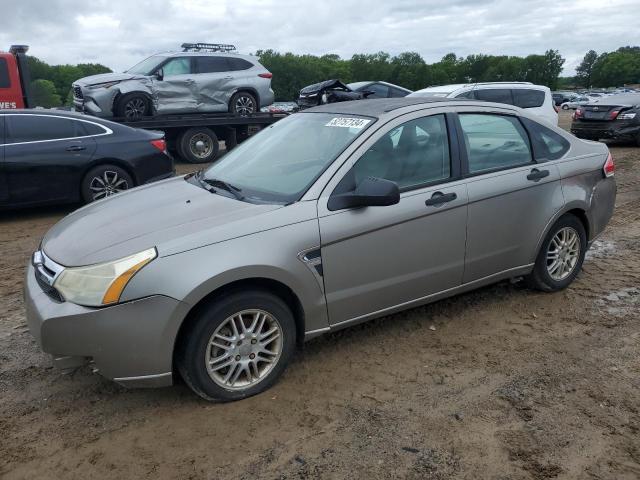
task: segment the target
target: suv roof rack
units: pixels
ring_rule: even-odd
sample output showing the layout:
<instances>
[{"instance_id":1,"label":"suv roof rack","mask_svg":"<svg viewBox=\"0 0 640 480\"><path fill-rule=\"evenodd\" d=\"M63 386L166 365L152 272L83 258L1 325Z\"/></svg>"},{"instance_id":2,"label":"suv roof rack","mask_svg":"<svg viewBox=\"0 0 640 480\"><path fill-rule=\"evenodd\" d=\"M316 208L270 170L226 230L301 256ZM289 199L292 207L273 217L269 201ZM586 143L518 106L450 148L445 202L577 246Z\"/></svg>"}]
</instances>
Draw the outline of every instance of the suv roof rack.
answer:
<instances>
[{"instance_id":1,"label":"suv roof rack","mask_svg":"<svg viewBox=\"0 0 640 480\"><path fill-rule=\"evenodd\" d=\"M202 51L215 52L226 52L235 51L236 49L235 45L225 44L216 44L204 43L201 42L197 43L183 43L181 46L183 52L187 52L191 51L196 52Z\"/></svg>"}]
</instances>

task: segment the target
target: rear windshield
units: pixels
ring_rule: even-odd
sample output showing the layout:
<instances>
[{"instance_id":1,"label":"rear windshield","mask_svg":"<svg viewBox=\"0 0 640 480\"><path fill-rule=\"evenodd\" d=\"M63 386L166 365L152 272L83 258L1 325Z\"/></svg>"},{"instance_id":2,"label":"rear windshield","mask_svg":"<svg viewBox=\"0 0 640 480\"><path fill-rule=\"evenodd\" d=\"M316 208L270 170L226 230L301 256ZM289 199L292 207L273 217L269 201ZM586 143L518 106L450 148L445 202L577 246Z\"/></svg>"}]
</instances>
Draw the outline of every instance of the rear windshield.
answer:
<instances>
[{"instance_id":1,"label":"rear windshield","mask_svg":"<svg viewBox=\"0 0 640 480\"><path fill-rule=\"evenodd\" d=\"M534 108L542 106L544 102L545 98L545 92L540 90L528 89L513 89L512 92L515 105L522 108Z\"/></svg>"},{"instance_id":2,"label":"rear windshield","mask_svg":"<svg viewBox=\"0 0 640 480\"><path fill-rule=\"evenodd\" d=\"M336 159L339 154L359 136L375 121L371 118L323 113L302 113L293 115L270 126L232 150L212 166L206 170L203 177L205 181L221 180L232 185L247 201L255 203L279 203L286 204L298 200L325 169Z\"/></svg>"}]
</instances>

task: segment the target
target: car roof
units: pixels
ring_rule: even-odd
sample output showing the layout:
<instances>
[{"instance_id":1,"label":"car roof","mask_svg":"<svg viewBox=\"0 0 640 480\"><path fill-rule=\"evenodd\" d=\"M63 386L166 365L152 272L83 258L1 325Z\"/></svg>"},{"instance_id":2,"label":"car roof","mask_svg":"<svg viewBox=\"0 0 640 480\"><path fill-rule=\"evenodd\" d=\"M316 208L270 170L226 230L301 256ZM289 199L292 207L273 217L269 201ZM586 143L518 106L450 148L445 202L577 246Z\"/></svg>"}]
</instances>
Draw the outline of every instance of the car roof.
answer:
<instances>
[{"instance_id":1,"label":"car roof","mask_svg":"<svg viewBox=\"0 0 640 480\"><path fill-rule=\"evenodd\" d=\"M38 108L31 109L4 109L0 110L0 115L6 114L31 115L43 115L56 116L80 119L100 123L105 123L105 120L103 119L78 112L65 110Z\"/></svg>"},{"instance_id":2,"label":"car roof","mask_svg":"<svg viewBox=\"0 0 640 480\"><path fill-rule=\"evenodd\" d=\"M467 83L457 84L441 85L429 87L415 91L414 93L427 92L435 92L450 93L460 89L469 88L474 89L481 86L484 87L494 87L525 88L546 90L548 88L541 85L537 85L530 82L478 82L474 83Z\"/></svg>"},{"instance_id":3,"label":"car roof","mask_svg":"<svg viewBox=\"0 0 640 480\"><path fill-rule=\"evenodd\" d=\"M221 52L199 51L194 51L184 52L168 52L158 53L152 56L176 57L195 56L221 56L239 58L252 61L257 61L257 57L251 55L247 55L231 52Z\"/></svg>"},{"instance_id":4,"label":"car roof","mask_svg":"<svg viewBox=\"0 0 640 480\"><path fill-rule=\"evenodd\" d=\"M457 99L438 97L401 97L399 98L391 98L371 99L332 103L305 109L300 113L328 113L358 115L374 117L379 117L394 110L400 109L406 107L423 105L427 107L431 106L436 107L452 105L459 105L463 103L471 104L475 107L492 106L498 106L502 108L517 111L519 109L510 105L502 104L497 104L466 99Z\"/></svg>"}]
</instances>

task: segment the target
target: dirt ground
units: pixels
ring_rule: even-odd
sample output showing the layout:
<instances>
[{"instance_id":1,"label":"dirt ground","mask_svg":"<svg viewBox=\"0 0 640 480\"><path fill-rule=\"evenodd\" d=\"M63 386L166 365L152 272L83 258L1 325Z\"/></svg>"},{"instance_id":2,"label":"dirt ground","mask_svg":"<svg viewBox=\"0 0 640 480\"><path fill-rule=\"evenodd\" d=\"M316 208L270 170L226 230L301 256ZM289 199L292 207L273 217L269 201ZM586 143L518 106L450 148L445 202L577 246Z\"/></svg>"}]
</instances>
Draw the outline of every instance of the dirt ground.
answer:
<instances>
[{"instance_id":1,"label":"dirt ground","mask_svg":"<svg viewBox=\"0 0 640 480\"><path fill-rule=\"evenodd\" d=\"M125 390L84 368L68 376L56 372L26 329L21 295L23 268L45 231L71 209L54 209L6 214L0 217L0 399L0 477L8 479L104 479L403 478L428 479L639 479L640 469L640 148L618 144L610 147L616 161L619 192L615 217L588 255L583 272L568 290L554 294L537 293L507 282L332 334L308 343L273 389L259 396L229 404L208 404L195 396L183 385L157 390Z\"/></svg>"}]
</instances>

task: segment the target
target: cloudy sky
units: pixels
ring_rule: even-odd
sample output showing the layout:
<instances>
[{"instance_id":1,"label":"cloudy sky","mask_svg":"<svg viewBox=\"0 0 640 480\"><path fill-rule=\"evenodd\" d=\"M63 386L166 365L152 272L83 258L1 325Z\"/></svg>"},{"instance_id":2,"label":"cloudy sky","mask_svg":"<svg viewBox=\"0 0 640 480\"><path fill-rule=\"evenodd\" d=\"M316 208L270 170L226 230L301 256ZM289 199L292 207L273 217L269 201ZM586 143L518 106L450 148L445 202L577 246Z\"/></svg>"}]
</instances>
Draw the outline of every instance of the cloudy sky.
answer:
<instances>
[{"instance_id":1,"label":"cloudy sky","mask_svg":"<svg viewBox=\"0 0 640 480\"><path fill-rule=\"evenodd\" d=\"M357 53L418 51L429 64L450 51L462 57L472 53L519 55L544 52L548 48L557 48L566 59L565 74L571 74L589 48L599 52L614 50L621 46L640 42L637 32L640 15L640 0L366 0L317 0L313 2L284 0L93 0L0 0L3 6L0 21L0 50L19 43L30 45L30 53L50 63L102 63L117 71L122 71L150 54L177 48L184 41L234 43L243 54L269 48L283 52L322 54L335 53L345 58Z\"/></svg>"}]
</instances>

